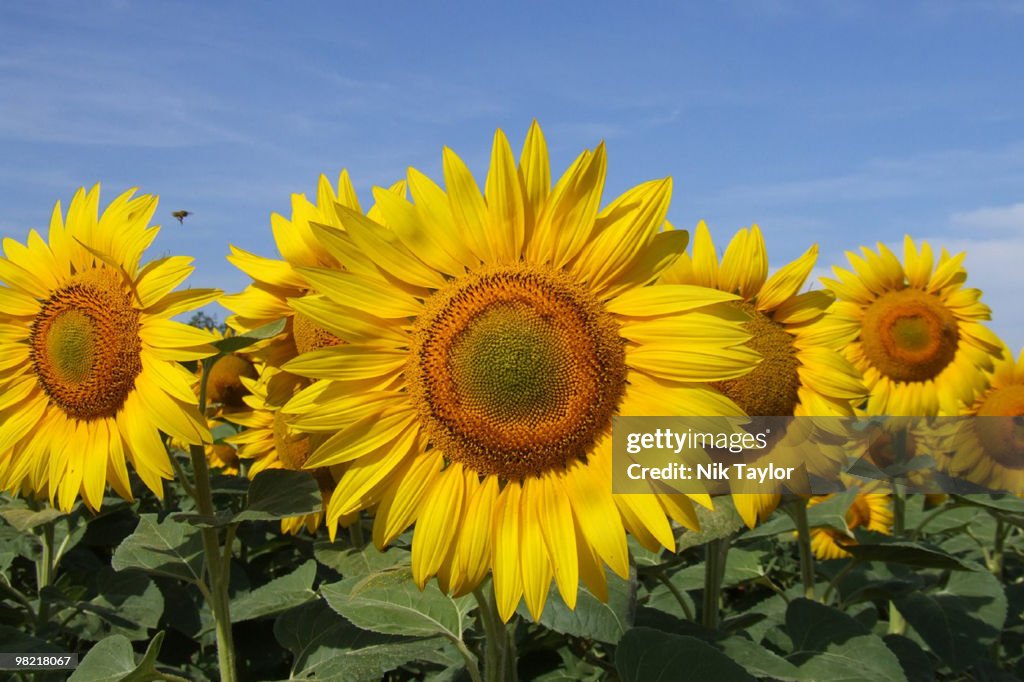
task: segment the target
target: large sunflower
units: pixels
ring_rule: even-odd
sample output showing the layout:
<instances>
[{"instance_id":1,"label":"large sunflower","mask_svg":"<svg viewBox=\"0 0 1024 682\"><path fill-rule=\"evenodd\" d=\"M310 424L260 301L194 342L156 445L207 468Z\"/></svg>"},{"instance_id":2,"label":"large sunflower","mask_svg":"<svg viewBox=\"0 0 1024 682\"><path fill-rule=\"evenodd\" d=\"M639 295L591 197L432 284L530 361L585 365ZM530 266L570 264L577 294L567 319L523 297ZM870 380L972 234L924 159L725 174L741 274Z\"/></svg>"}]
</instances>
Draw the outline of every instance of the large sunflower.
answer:
<instances>
[{"instance_id":1,"label":"large sunflower","mask_svg":"<svg viewBox=\"0 0 1024 682\"><path fill-rule=\"evenodd\" d=\"M707 226L701 221L696 230L691 255L685 253L658 282L697 285L740 295L738 300L730 304L750 317L744 324L752 336L749 345L764 357L761 363L746 375L712 384L752 416L851 416L853 403L867 396L860 373L841 355L841 348L849 339L849 332L827 314L834 297L823 291L800 292L817 260L818 246L811 246L802 256L768 276L768 254L759 226L739 230L730 242L720 262ZM779 493L742 493L745 482L732 482L735 506L748 526L753 527L759 519L763 522L779 504ZM844 462L846 453L842 448L828 448L821 437L806 441L816 445L806 463L810 472L824 477L838 472L836 467ZM788 434L787 449L795 450L791 444L799 434Z\"/></svg>"},{"instance_id":2,"label":"large sunflower","mask_svg":"<svg viewBox=\"0 0 1024 682\"><path fill-rule=\"evenodd\" d=\"M347 272L313 267L298 270L326 298L314 305L292 300L297 311L349 343L308 353L285 365L286 370L322 380L296 396L285 408L300 431L336 432L305 463L309 468L348 462L328 509L328 520L377 505L373 541L382 548L415 522L412 555L414 579L421 586L436 574L443 588L461 594L476 588L492 568L499 613L508 620L523 595L533 616L540 615L553 576L567 604L575 605L579 577L600 597L606 594L604 563L624 577L629 571L626 529L650 547L675 547L668 516L692 527L697 521L690 502L681 495L612 495L610 422L615 414L734 414L737 408L705 384L744 375L757 360L739 322L719 316L714 304L737 299L733 294L686 286L647 286L684 251L687 233L663 230L672 186L667 178L636 186L600 211L606 159L604 145L583 153L552 189L544 135L535 123L529 132L518 168L503 132L496 132L488 176L483 193L458 155L444 151L445 191L414 169L407 177L414 203L379 189L375 194L386 228L352 210L338 209L348 235L372 263ZM318 230L329 252L343 248L334 231Z\"/></svg>"},{"instance_id":3,"label":"large sunflower","mask_svg":"<svg viewBox=\"0 0 1024 682\"><path fill-rule=\"evenodd\" d=\"M973 483L997 490L1024 493L1024 350L1015 361L1009 350L1004 347L1002 358L996 362L992 372L986 375L987 387L962 413L975 419L958 420L950 436L944 440L944 450L951 458L948 462L949 472Z\"/></svg>"},{"instance_id":4,"label":"large sunflower","mask_svg":"<svg viewBox=\"0 0 1024 682\"><path fill-rule=\"evenodd\" d=\"M221 303L235 314L226 321L237 332L249 331L283 318L287 324L280 334L255 346L252 354L276 369L300 353L331 346L341 342L335 334L312 322L310 317L296 311L291 302L296 299L309 299L305 302L314 307L319 300L315 287L300 270L307 267L358 270L373 267L341 226L341 209L361 210L359 201L347 172L342 170L335 190L325 176L320 176L316 203L311 203L303 194L292 195L292 214L290 220L276 213L270 217L273 235L282 260L261 257L233 246L228 260L254 280L243 292L221 297ZM269 401L279 405L291 395L298 384L294 376L286 372L278 372L269 388ZM337 246L328 250L316 234L320 230L328 230ZM391 192L404 196L405 182L391 186ZM367 215L379 219L377 208L373 206Z\"/></svg>"},{"instance_id":5,"label":"large sunflower","mask_svg":"<svg viewBox=\"0 0 1024 682\"><path fill-rule=\"evenodd\" d=\"M58 202L51 219L48 243L33 229L25 245L6 238L0 263L0 359L0 452L11 450L3 481L4 488L18 489L24 484L37 491L46 490L62 510L69 510L79 494L91 509L100 508L106 481L127 500L132 497L126 462L131 462L145 484L161 497L163 479L173 476L160 431L189 444L210 440L209 429L198 411L193 377L178 361L200 359L215 353L209 333L169 319L213 300L219 292L207 289L173 290L192 272L191 259L177 256L160 259L139 269L139 259L159 229L147 225L157 206L156 197L121 194L98 218L99 186L75 193L65 221Z\"/></svg>"},{"instance_id":6,"label":"large sunflower","mask_svg":"<svg viewBox=\"0 0 1024 682\"><path fill-rule=\"evenodd\" d=\"M821 279L839 298L834 307L835 320L851 330L853 338L843 352L861 370L870 392L865 411L870 415L923 416L958 413L961 404L971 404L984 384L983 370L990 370L1000 354L1001 342L980 322L990 318L989 308L980 302L981 291L963 287L967 275L962 265L963 253L951 257L943 248L936 264L931 246L923 241L919 250L908 235L904 241L904 264L881 242L876 252L862 246L862 256L847 252L853 271L833 266L836 279Z\"/></svg>"}]
</instances>

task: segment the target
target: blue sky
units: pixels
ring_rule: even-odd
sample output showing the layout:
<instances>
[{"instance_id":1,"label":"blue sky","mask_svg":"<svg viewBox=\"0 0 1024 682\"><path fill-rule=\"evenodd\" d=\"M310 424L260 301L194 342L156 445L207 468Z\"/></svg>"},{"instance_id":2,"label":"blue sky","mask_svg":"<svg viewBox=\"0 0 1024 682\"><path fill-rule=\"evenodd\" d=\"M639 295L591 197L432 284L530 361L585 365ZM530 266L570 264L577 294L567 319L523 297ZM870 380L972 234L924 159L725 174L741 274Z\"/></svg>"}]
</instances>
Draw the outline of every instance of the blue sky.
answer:
<instances>
[{"instance_id":1,"label":"blue sky","mask_svg":"<svg viewBox=\"0 0 1024 682\"><path fill-rule=\"evenodd\" d=\"M643 180L671 175L676 185L670 219L681 228L705 218L721 245L733 230L757 222L765 232L775 267L820 242L819 275L861 243L899 242L904 232L968 253L969 283L984 289L994 312L993 327L1016 349L1024 343L1024 121L1024 0L978 0L893 3L757 1L706 3L520 3L499 9L480 3L161 3L121 1L80 4L4 3L0 13L0 235L24 239L28 227L45 225L54 200L68 201L77 186L103 182L105 201L131 185L162 196L158 219L165 227L152 252L194 254L198 271L190 283L238 291L246 279L223 260L229 242L271 256L270 213L289 213L291 192L314 194L317 177L348 168L362 196L403 176L409 165L440 179L441 147L452 146L483 179L494 127L502 127L518 147L532 117L542 122L557 174L584 148L606 139L610 156L606 199ZM182 226L169 215L177 208L195 212Z\"/></svg>"}]
</instances>

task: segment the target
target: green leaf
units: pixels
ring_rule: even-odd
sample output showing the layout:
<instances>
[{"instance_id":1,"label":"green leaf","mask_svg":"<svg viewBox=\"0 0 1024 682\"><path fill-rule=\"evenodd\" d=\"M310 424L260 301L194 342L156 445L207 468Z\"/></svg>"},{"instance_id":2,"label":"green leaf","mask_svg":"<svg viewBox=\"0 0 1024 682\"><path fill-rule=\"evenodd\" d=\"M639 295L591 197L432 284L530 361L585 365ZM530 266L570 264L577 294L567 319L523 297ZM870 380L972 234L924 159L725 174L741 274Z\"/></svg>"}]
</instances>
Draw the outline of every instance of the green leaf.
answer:
<instances>
[{"instance_id":1,"label":"green leaf","mask_svg":"<svg viewBox=\"0 0 1024 682\"><path fill-rule=\"evenodd\" d=\"M760 550L748 550L741 547L731 547L727 555L726 566L723 578L723 586L730 587L749 580L755 580L765 575L765 571L762 565L766 556L765 552ZM684 591L703 589L705 576L705 566L703 561L686 567L669 577L673 585Z\"/></svg>"},{"instance_id":2,"label":"green leaf","mask_svg":"<svg viewBox=\"0 0 1024 682\"><path fill-rule=\"evenodd\" d=\"M935 678L935 671L933 661L921 648L917 643L906 637L899 635L885 635L884 641L897 657L909 682L933 682Z\"/></svg>"},{"instance_id":3,"label":"green leaf","mask_svg":"<svg viewBox=\"0 0 1024 682\"><path fill-rule=\"evenodd\" d=\"M408 565L411 560L411 554L408 550L392 546L381 552L371 545L363 548L343 547L335 543L322 541L316 543L314 547L314 556L317 561L339 572L343 577L348 578L360 577L398 565Z\"/></svg>"},{"instance_id":4,"label":"green leaf","mask_svg":"<svg viewBox=\"0 0 1024 682\"><path fill-rule=\"evenodd\" d=\"M118 571L134 568L158 575L162 575L197 583L200 578L202 562L202 540L199 530L191 526L168 519L160 522L155 514L142 514L134 532L115 550L111 564L114 569Z\"/></svg>"},{"instance_id":5,"label":"green leaf","mask_svg":"<svg viewBox=\"0 0 1024 682\"><path fill-rule=\"evenodd\" d=\"M1006 619L1007 601L1001 583L988 572L979 571L970 573L952 573L944 589L930 594L914 593L895 600L895 606L931 650L955 672L962 671L978 660L988 656L991 647L998 639Z\"/></svg>"},{"instance_id":6,"label":"green leaf","mask_svg":"<svg viewBox=\"0 0 1024 682\"><path fill-rule=\"evenodd\" d=\"M120 635L113 635L102 640L93 647L80 662L79 666L69 678L69 682L146 682L150 680L164 679L156 669L156 661L164 635L162 631L153 638L141 662L136 665L134 652L130 640Z\"/></svg>"},{"instance_id":7,"label":"green leaf","mask_svg":"<svg viewBox=\"0 0 1024 682\"><path fill-rule=\"evenodd\" d=\"M858 489L852 488L818 504L808 507L807 513L809 526L813 528L820 527L830 527L847 534L848 529L845 519L846 513L856 496ZM792 518L787 514L778 514L769 521L739 536L739 540L744 541L776 535L782 533L795 532L796 528Z\"/></svg>"},{"instance_id":8,"label":"green leaf","mask_svg":"<svg viewBox=\"0 0 1024 682\"><path fill-rule=\"evenodd\" d=\"M99 593L90 603L98 609L92 611L112 625L111 634L122 634L132 640L148 639L148 630L157 628L164 606L163 596L159 589L146 574L134 572L119 574L108 567L103 567L97 575L97 589Z\"/></svg>"},{"instance_id":9,"label":"green leaf","mask_svg":"<svg viewBox=\"0 0 1024 682\"><path fill-rule=\"evenodd\" d=\"M715 510L709 510L698 505L694 505L700 525L700 531L683 530L677 539L677 553L689 548L706 544L712 540L730 537L744 527L743 521L737 512L730 498L724 497L715 499Z\"/></svg>"},{"instance_id":10,"label":"green leaf","mask_svg":"<svg viewBox=\"0 0 1024 682\"><path fill-rule=\"evenodd\" d=\"M235 517L234 521L275 520L318 512L322 510L322 499L318 484L310 472L279 469L264 470L252 479L249 490L247 507Z\"/></svg>"},{"instance_id":11,"label":"green leaf","mask_svg":"<svg viewBox=\"0 0 1024 682\"><path fill-rule=\"evenodd\" d=\"M619 641L622 636L633 624L637 605L635 580L626 581L612 574L608 574L608 602L604 603L582 586L578 589L576 609L571 609L565 604L557 590L553 589L549 596L539 622L548 628L557 632L613 644ZM529 611L521 604L519 614L530 621Z\"/></svg>"},{"instance_id":12,"label":"green leaf","mask_svg":"<svg viewBox=\"0 0 1024 682\"><path fill-rule=\"evenodd\" d=\"M743 666L748 673L756 677L787 681L804 679L798 669L792 664L780 656L745 637L735 636L725 639L718 643L726 655Z\"/></svg>"},{"instance_id":13,"label":"green leaf","mask_svg":"<svg viewBox=\"0 0 1024 682\"><path fill-rule=\"evenodd\" d=\"M67 515L65 512L49 507L38 510L33 510L22 504L14 503L10 504L0 511L0 516L15 529L21 532L26 532L41 525L52 522Z\"/></svg>"},{"instance_id":14,"label":"green leaf","mask_svg":"<svg viewBox=\"0 0 1024 682\"><path fill-rule=\"evenodd\" d=\"M997 511L1016 514L1024 514L1024 500L1014 495L977 495L963 496L953 495L953 499L956 503L973 507L980 507Z\"/></svg>"},{"instance_id":15,"label":"green leaf","mask_svg":"<svg viewBox=\"0 0 1024 682\"><path fill-rule=\"evenodd\" d=\"M274 632L278 642L294 654L294 662L291 679L315 679L321 682L357 682L382 679L385 673L412 660L430 657L444 640L439 638L419 639L389 636L360 629L334 612L322 600L315 600L283 614L274 623Z\"/></svg>"},{"instance_id":16,"label":"green leaf","mask_svg":"<svg viewBox=\"0 0 1024 682\"><path fill-rule=\"evenodd\" d=\"M59 647L43 639L28 634L21 629L16 628L6 625L0 625L0 653L26 653L30 652L36 654L67 653L67 648Z\"/></svg>"},{"instance_id":17,"label":"green leaf","mask_svg":"<svg viewBox=\"0 0 1024 682\"><path fill-rule=\"evenodd\" d=\"M383 634L422 636L443 635L453 640L459 640L466 627L468 613L476 606L473 596L454 598L443 593L434 582L428 583L422 591L415 585L409 567L401 566L373 573L364 577L345 579L337 583L321 586L321 592L331 607L358 627Z\"/></svg>"},{"instance_id":18,"label":"green leaf","mask_svg":"<svg viewBox=\"0 0 1024 682\"><path fill-rule=\"evenodd\" d=\"M680 636L642 627L628 630L620 640L615 653L615 665L621 679L625 682L703 682L711 679L717 682L745 682L752 679L743 668L716 648L694 637Z\"/></svg>"},{"instance_id":19,"label":"green leaf","mask_svg":"<svg viewBox=\"0 0 1024 682\"><path fill-rule=\"evenodd\" d=\"M865 543L847 546L846 549L857 559L863 561L877 561L889 563L897 563L920 568L933 568L962 571L971 571L976 570L976 566L935 548L928 547L923 544L905 541L891 541L893 542Z\"/></svg>"},{"instance_id":20,"label":"green leaf","mask_svg":"<svg viewBox=\"0 0 1024 682\"><path fill-rule=\"evenodd\" d=\"M230 611L234 623L277 614L316 598L316 594L312 588L316 573L316 561L309 560L293 572L264 584L232 603Z\"/></svg>"},{"instance_id":21,"label":"green leaf","mask_svg":"<svg viewBox=\"0 0 1024 682\"><path fill-rule=\"evenodd\" d=\"M259 341L274 337L285 329L286 321L283 317L282 319L272 322L247 332L243 335L231 336L220 339L216 341L212 344L219 350L221 354L227 354L241 350L254 344Z\"/></svg>"},{"instance_id":22,"label":"green leaf","mask_svg":"<svg viewBox=\"0 0 1024 682\"><path fill-rule=\"evenodd\" d=\"M785 658L798 667L803 678L811 680L882 682L902 681L906 679L898 659L879 637L870 633L866 627L845 613L811 600L801 598L791 601L786 613L786 630L792 643L792 652Z\"/></svg>"}]
</instances>

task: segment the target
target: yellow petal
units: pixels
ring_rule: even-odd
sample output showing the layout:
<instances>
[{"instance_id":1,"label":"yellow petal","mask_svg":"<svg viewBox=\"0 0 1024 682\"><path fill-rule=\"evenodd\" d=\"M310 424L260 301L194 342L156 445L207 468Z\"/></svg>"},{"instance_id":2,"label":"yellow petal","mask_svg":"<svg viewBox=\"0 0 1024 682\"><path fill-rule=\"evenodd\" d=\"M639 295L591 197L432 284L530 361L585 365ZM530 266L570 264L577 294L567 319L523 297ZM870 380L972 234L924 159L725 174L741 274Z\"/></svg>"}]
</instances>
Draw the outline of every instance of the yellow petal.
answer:
<instances>
[{"instance_id":1,"label":"yellow petal","mask_svg":"<svg viewBox=\"0 0 1024 682\"><path fill-rule=\"evenodd\" d=\"M455 538L461 516L465 488L461 463L455 463L443 472L435 484L432 494L425 501L417 519L412 548L412 571L414 580L420 589L424 588L428 579L436 573L448 553Z\"/></svg>"}]
</instances>

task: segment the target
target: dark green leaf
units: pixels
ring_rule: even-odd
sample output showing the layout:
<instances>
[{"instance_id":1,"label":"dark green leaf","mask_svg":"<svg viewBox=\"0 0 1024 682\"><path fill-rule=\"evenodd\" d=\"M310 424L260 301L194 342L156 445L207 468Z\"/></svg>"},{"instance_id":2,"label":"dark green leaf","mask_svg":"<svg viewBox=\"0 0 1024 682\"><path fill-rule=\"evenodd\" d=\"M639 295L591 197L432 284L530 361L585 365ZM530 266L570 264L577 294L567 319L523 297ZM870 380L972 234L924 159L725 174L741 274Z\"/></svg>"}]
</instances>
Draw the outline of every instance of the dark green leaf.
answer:
<instances>
[{"instance_id":1,"label":"dark green leaf","mask_svg":"<svg viewBox=\"0 0 1024 682\"><path fill-rule=\"evenodd\" d=\"M0 653L29 653L43 654L52 653L67 653L66 648L59 647L45 640L30 635L19 629L4 625L0 625Z\"/></svg>"},{"instance_id":2,"label":"dark green leaf","mask_svg":"<svg viewBox=\"0 0 1024 682\"><path fill-rule=\"evenodd\" d=\"M625 633L617 645L615 656L616 668L623 682L704 682L712 679L718 682L745 682L752 679L742 667L716 648L696 638L670 634L647 628L633 628Z\"/></svg>"},{"instance_id":3,"label":"dark green leaf","mask_svg":"<svg viewBox=\"0 0 1024 682\"><path fill-rule=\"evenodd\" d=\"M906 680L899 661L880 638L868 631L866 627L845 613L811 600L801 598L791 601L786 613L786 630L792 643L792 652L785 658L798 667L803 678L811 680L885 682Z\"/></svg>"},{"instance_id":4,"label":"dark green leaf","mask_svg":"<svg viewBox=\"0 0 1024 682\"><path fill-rule=\"evenodd\" d=\"M907 678L908 682L933 682L935 678L935 669L931 658L921 648L917 643L910 639L900 635L886 635L883 640L892 652L896 655Z\"/></svg>"},{"instance_id":5,"label":"dark green leaf","mask_svg":"<svg viewBox=\"0 0 1024 682\"><path fill-rule=\"evenodd\" d=\"M862 561L879 561L889 563L898 563L919 568L933 568L963 571L976 571L976 567L940 550L917 543L906 541L893 541L891 542L851 545L846 548L853 556Z\"/></svg>"},{"instance_id":6,"label":"dark green leaf","mask_svg":"<svg viewBox=\"0 0 1024 682\"><path fill-rule=\"evenodd\" d=\"M9 505L0 511L0 516L15 529L21 532L26 532L41 525L48 523L65 516L65 512L49 507L38 510L33 510L16 502Z\"/></svg>"},{"instance_id":7,"label":"dark green leaf","mask_svg":"<svg viewBox=\"0 0 1024 682\"><path fill-rule=\"evenodd\" d=\"M129 640L121 635L113 635L97 643L80 662L79 666L69 678L69 682L145 682L162 679L155 666L164 634L160 632L152 640L142 661L136 664L134 651Z\"/></svg>"},{"instance_id":8,"label":"dark green leaf","mask_svg":"<svg viewBox=\"0 0 1024 682\"><path fill-rule=\"evenodd\" d=\"M389 547L382 553L372 546L368 546L360 549L349 547L343 547L338 544L324 541L316 543L314 550L314 557L321 563L337 571L344 577L348 578L361 577L391 567L410 564L411 556L410 551L397 547Z\"/></svg>"},{"instance_id":9,"label":"dark green leaf","mask_svg":"<svg viewBox=\"0 0 1024 682\"><path fill-rule=\"evenodd\" d=\"M988 572L979 571L968 573L953 573L943 590L933 593L914 593L898 599L894 603L899 611L934 653L956 672L964 670L978 660L987 656L991 646L997 641L1006 618L1007 608L1006 597L1000 582Z\"/></svg>"},{"instance_id":10,"label":"dark green leaf","mask_svg":"<svg viewBox=\"0 0 1024 682\"><path fill-rule=\"evenodd\" d=\"M243 349L252 345L259 341L274 337L282 331L286 324L286 319L282 319L272 322L238 336L230 336L216 341L212 344L223 354L228 354Z\"/></svg>"},{"instance_id":11,"label":"dark green leaf","mask_svg":"<svg viewBox=\"0 0 1024 682\"><path fill-rule=\"evenodd\" d=\"M569 608L554 588L549 596L539 622L550 629L560 633L615 644L632 625L636 609L636 593L635 580L627 581L608 573L608 600L605 604L584 588L579 588L575 610ZM529 613L524 606L520 606L519 614L529 621Z\"/></svg>"},{"instance_id":12,"label":"dark green leaf","mask_svg":"<svg viewBox=\"0 0 1024 682\"><path fill-rule=\"evenodd\" d=\"M235 517L234 521L275 520L318 512L322 507L322 500L318 484L310 472L273 469L263 471L253 478L249 488L247 507Z\"/></svg>"},{"instance_id":13,"label":"dark green leaf","mask_svg":"<svg viewBox=\"0 0 1024 682\"><path fill-rule=\"evenodd\" d=\"M788 661L769 650L745 637L739 636L733 636L721 641L719 645L727 656L743 666L747 672L756 677L787 681L804 679L798 669Z\"/></svg>"},{"instance_id":14,"label":"dark green leaf","mask_svg":"<svg viewBox=\"0 0 1024 682\"><path fill-rule=\"evenodd\" d=\"M444 642L440 638L418 639L389 636L360 629L332 611L322 600L316 600L284 613L274 623L274 632L277 640L293 654L295 659L291 679L315 679L321 682L357 682L381 679L385 673L411 660L427 657Z\"/></svg>"},{"instance_id":15,"label":"dark green leaf","mask_svg":"<svg viewBox=\"0 0 1024 682\"><path fill-rule=\"evenodd\" d=\"M395 567L358 578L345 579L340 582L321 586L321 592L331 607L358 627L378 633L421 637L443 635L453 640L459 639L467 625L467 614L476 606L473 596L454 598L443 593L434 582L428 583L422 592L414 583L409 567Z\"/></svg>"},{"instance_id":16,"label":"dark green leaf","mask_svg":"<svg viewBox=\"0 0 1024 682\"><path fill-rule=\"evenodd\" d=\"M316 594L312 589L316 571L316 561L309 560L292 573L271 581L240 598L231 605L232 622L238 622L277 614L316 598Z\"/></svg>"},{"instance_id":17,"label":"dark green leaf","mask_svg":"<svg viewBox=\"0 0 1024 682\"><path fill-rule=\"evenodd\" d=\"M199 530L191 526L168 519L160 522L155 514L141 514L135 531L115 550L111 565L117 571L133 568L151 573L194 582L199 581L202 562L202 541Z\"/></svg>"}]
</instances>

